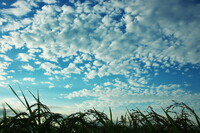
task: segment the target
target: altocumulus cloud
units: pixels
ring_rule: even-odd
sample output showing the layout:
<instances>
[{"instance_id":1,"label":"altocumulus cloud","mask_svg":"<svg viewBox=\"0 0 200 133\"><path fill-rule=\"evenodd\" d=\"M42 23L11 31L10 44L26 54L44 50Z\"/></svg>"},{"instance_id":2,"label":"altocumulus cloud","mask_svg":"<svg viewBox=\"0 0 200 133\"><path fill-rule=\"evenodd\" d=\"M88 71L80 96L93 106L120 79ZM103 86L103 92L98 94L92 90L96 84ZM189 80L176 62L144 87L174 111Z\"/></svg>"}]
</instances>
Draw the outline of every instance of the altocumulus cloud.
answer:
<instances>
[{"instance_id":1,"label":"altocumulus cloud","mask_svg":"<svg viewBox=\"0 0 200 133\"><path fill-rule=\"evenodd\" d=\"M193 93L184 89L187 83L161 83L158 85L150 83L152 75L157 76L161 75L160 70L168 72L173 71L179 71L186 66L189 65L198 70L199 70L200 58L199 32L200 26L200 18L199 14L200 10L200 3L195 0L188 0L184 1L178 0L170 0L166 1L154 0L123 0L125 1L109 0L80 1L72 0L64 3L54 0L19 0L12 4L10 8L3 8L0 12L1 22L0 24L2 28L0 42L0 58L5 59L0 64L0 79L4 81L8 75L5 71L9 66L17 62L21 62L21 68L26 70L28 74L35 71L35 76L42 75L44 80L40 82L41 85L46 84L53 88L60 85L51 79L58 81L62 81L70 78L75 80L77 75L91 86L85 86L76 91L63 94L66 99L73 99L79 97L87 97L90 99L77 104L77 108L96 106L102 107L111 106L115 107L124 106L128 106L134 103L169 103L171 99L179 99L185 102L193 103L198 101L199 93ZM66 83L59 86L73 90L74 83L66 84ZM36 78L30 77L25 77L21 80L34 82ZM12 50L19 51L16 56L7 54ZM97 79L95 83L90 81ZM49 78L52 82L46 80ZM105 81L106 77L109 81Z\"/></svg>"}]
</instances>

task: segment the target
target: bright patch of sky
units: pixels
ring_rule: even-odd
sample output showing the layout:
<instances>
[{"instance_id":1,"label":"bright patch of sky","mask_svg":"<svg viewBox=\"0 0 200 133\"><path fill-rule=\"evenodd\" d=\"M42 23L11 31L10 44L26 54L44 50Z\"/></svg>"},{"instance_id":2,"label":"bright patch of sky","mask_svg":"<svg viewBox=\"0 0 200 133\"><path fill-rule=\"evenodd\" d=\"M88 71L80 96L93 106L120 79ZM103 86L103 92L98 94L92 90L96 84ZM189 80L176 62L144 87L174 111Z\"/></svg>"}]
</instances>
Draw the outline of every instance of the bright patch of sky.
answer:
<instances>
[{"instance_id":1,"label":"bright patch of sky","mask_svg":"<svg viewBox=\"0 0 200 133\"><path fill-rule=\"evenodd\" d=\"M143 110L149 105L156 107L164 107L172 103L172 100L188 104L198 111L200 103L200 43L199 32L200 26L200 2L197 0L169 0L165 1L155 0L125 0L121 1L115 0L70 0L66 1L48 0L2 0L0 3L0 98L0 102L6 101L15 106L20 107L20 104L16 104L15 99L8 86L9 84L19 91L18 83L25 92L27 88L34 92L39 90L42 100L56 111L68 113L77 110L84 110L93 107L102 110L111 106L116 113L127 108L139 107Z\"/></svg>"}]
</instances>

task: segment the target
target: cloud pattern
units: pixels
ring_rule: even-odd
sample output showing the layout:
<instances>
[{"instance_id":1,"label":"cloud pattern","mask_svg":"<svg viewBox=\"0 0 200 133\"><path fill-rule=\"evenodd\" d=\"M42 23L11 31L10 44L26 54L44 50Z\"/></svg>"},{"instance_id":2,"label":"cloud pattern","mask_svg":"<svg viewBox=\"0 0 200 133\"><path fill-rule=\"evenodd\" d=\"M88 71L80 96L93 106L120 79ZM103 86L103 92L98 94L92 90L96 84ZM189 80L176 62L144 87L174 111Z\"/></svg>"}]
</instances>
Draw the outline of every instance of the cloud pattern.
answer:
<instances>
[{"instance_id":1,"label":"cloud pattern","mask_svg":"<svg viewBox=\"0 0 200 133\"><path fill-rule=\"evenodd\" d=\"M13 8L5 8L1 10L1 27L0 50L2 62L0 62L0 76L1 86L6 83L7 76L12 73L6 72L11 64L17 61L22 62L21 69L30 72L40 72L47 76L56 76L56 80L68 78L74 75L81 75L83 80L88 83L92 80L96 78L100 79L113 76L118 77L110 82L101 82L99 85L95 84L87 89L83 89L62 95L69 100L78 97L92 97L95 99L85 100L77 105L78 108L82 107L98 105L100 107L129 105L133 103L160 103L164 101L169 104L170 98L177 99L181 99L185 102L193 102L199 100L199 93L192 93L184 89L184 85L172 84L156 86L149 83L152 72L155 76L159 74L159 70L181 70L184 66L191 65L194 69L199 69L200 59L199 57L200 53L199 25L200 21L199 11L200 2L193 0L188 0L184 1L178 0L170 0L163 2L156 0L126 0L122 1L110 0L86 1L82 2L72 0L64 4L60 4L55 0L19 0L11 5ZM14 49L23 51L17 53L15 58L8 57L8 53ZM49 81L43 81L39 84L45 84L52 88L57 86ZM31 77L23 77L23 81L35 82L35 78ZM72 84L65 84L62 88L73 88ZM43 3L42 7L39 3Z\"/></svg>"}]
</instances>

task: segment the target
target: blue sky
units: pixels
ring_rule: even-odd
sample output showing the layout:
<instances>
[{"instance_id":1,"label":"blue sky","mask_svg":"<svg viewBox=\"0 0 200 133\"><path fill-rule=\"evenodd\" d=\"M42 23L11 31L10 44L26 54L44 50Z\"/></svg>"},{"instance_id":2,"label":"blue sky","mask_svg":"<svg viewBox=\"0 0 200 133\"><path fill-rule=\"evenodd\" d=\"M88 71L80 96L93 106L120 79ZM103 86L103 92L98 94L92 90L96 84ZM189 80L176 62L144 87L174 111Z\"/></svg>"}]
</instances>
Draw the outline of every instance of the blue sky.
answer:
<instances>
[{"instance_id":1,"label":"blue sky","mask_svg":"<svg viewBox=\"0 0 200 133\"><path fill-rule=\"evenodd\" d=\"M12 85L17 92L19 89L18 84L25 92L28 89L35 93L38 89L43 102L51 107L55 111L63 113L69 113L87 109L94 107L100 110L107 109L112 106L114 113L119 114L124 110L137 107L142 110L146 109L149 104L156 109L168 106L174 99L178 102L185 102L199 112L200 98L200 43L199 32L200 26L200 18L199 14L200 10L200 2L197 0L169 0L165 1L155 0L125 0L121 1L113 0L64 0L60 1L54 0L0 0L0 7L0 103L8 102L20 110L21 106L9 89L8 85ZM34 102L32 98L29 102Z\"/></svg>"}]
</instances>

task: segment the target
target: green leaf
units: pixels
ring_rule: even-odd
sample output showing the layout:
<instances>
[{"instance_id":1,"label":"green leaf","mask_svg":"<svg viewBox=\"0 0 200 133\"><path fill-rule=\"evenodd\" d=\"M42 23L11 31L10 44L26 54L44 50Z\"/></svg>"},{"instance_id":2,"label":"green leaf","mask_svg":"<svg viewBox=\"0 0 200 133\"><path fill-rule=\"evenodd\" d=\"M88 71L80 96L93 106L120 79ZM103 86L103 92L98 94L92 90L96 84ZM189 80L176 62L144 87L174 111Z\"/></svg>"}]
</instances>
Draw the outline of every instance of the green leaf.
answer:
<instances>
[{"instance_id":1,"label":"green leaf","mask_svg":"<svg viewBox=\"0 0 200 133\"><path fill-rule=\"evenodd\" d=\"M9 108L16 114L14 115L18 115L18 114L8 103L6 103Z\"/></svg>"},{"instance_id":2,"label":"green leaf","mask_svg":"<svg viewBox=\"0 0 200 133\"><path fill-rule=\"evenodd\" d=\"M147 116L145 116L138 108L138 111L146 121L148 125L147 125L149 129L150 132L154 132L155 129L154 128L153 124L148 120Z\"/></svg>"},{"instance_id":3,"label":"green leaf","mask_svg":"<svg viewBox=\"0 0 200 133\"><path fill-rule=\"evenodd\" d=\"M7 113L6 108L4 104L2 104L3 108L3 119L5 120L7 117Z\"/></svg>"},{"instance_id":4,"label":"green leaf","mask_svg":"<svg viewBox=\"0 0 200 133\"><path fill-rule=\"evenodd\" d=\"M23 97L25 101L28 112L29 110L30 115L32 115L32 113L33 113L29 104L22 90L20 89Z\"/></svg>"},{"instance_id":5,"label":"green leaf","mask_svg":"<svg viewBox=\"0 0 200 133\"><path fill-rule=\"evenodd\" d=\"M171 123L173 131L175 131L177 133L181 133L181 131L180 131L178 126L174 120L173 121L173 117L172 119L171 116L167 113L169 112L165 111L162 107L162 109L166 115L169 122Z\"/></svg>"},{"instance_id":6,"label":"green leaf","mask_svg":"<svg viewBox=\"0 0 200 133\"><path fill-rule=\"evenodd\" d=\"M9 86L10 88L15 95L26 108L27 108L26 104L22 101L14 90L9 84Z\"/></svg>"},{"instance_id":7,"label":"green leaf","mask_svg":"<svg viewBox=\"0 0 200 133\"><path fill-rule=\"evenodd\" d=\"M109 110L111 123L113 123L112 114L111 108L109 106Z\"/></svg>"}]
</instances>

